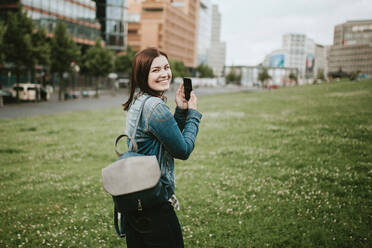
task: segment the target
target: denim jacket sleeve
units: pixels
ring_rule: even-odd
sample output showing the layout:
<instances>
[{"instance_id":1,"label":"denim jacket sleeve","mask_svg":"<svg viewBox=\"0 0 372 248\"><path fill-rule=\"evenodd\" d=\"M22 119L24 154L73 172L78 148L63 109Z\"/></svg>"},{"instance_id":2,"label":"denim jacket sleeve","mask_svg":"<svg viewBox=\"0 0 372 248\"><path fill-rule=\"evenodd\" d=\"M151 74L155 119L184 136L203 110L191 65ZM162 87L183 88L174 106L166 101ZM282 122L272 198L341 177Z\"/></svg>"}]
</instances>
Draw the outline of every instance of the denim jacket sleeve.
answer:
<instances>
[{"instance_id":1,"label":"denim jacket sleeve","mask_svg":"<svg viewBox=\"0 0 372 248\"><path fill-rule=\"evenodd\" d=\"M178 108L179 107L176 107L174 115L174 117L176 121L181 132L182 132L184 128L187 115L188 111L186 108L186 110Z\"/></svg>"},{"instance_id":2,"label":"denim jacket sleeve","mask_svg":"<svg viewBox=\"0 0 372 248\"><path fill-rule=\"evenodd\" d=\"M148 123L148 129L164 146L167 151L175 158L186 160L190 155L193 150L196 138L198 131L199 124L202 116L198 111L194 110L187 110L186 117L184 123L184 129L182 133L175 118L170 111L167 105L163 103L158 103L152 110L149 116Z\"/></svg>"}]
</instances>

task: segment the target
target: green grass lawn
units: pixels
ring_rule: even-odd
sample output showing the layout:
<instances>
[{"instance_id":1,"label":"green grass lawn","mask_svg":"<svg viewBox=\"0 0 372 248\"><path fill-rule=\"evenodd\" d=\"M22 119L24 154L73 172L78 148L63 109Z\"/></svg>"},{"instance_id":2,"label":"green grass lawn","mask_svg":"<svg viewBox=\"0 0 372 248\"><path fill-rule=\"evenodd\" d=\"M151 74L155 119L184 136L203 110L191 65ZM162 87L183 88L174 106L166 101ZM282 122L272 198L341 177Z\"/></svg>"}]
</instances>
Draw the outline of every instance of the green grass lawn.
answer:
<instances>
[{"instance_id":1,"label":"green grass lawn","mask_svg":"<svg viewBox=\"0 0 372 248\"><path fill-rule=\"evenodd\" d=\"M176 192L181 204L181 209L178 213L187 247L372 247L372 79L359 82L343 82L303 86L256 93L248 92L199 97L198 106L203 115L195 150L188 161L176 161ZM111 109L52 115L0 121L0 247L125 247L125 240L117 238L113 226L113 205L111 197L101 187L101 169L114 160L113 142L115 137L124 131L125 116L119 106ZM173 98L168 103L174 108Z\"/></svg>"}]
</instances>

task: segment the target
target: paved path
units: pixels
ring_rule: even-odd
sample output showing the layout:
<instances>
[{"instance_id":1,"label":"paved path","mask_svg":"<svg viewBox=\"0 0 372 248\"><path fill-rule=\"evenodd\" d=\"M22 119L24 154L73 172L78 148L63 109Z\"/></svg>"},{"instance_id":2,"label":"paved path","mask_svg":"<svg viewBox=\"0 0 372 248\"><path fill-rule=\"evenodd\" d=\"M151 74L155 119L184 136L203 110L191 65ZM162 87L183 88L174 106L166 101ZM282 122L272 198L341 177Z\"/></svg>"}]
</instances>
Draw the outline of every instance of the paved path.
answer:
<instances>
[{"instance_id":1,"label":"paved path","mask_svg":"<svg viewBox=\"0 0 372 248\"><path fill-rule=\"evenodd\" d=\"M99 98L83 98L59 102L55 93L48 102L28 103L8 104L1 108L0 109L0 119L9 119L33 116L67 112L71 112L87 110L100 109L112 107L121 107L121 105L127 98L127 90L121 90L115 94L108 92L103 92ZM215 94L251 90L258 90L250 88L228 87L204 88L200 87L195 90L197 96L211 95ZM173 100L175 93L174 89L167 92L168 101Z\"/></svg>"}]
</instances>

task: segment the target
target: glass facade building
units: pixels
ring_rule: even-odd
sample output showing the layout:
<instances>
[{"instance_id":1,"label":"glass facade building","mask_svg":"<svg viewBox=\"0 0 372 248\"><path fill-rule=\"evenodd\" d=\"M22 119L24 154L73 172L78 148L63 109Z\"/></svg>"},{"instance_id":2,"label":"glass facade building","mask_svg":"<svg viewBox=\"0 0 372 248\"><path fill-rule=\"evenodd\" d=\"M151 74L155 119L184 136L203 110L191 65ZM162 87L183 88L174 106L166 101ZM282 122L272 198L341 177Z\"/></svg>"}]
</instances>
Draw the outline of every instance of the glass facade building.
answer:
<instances>
[{"instance_id":1,"label":"glass facade building","mask_svg":"<svg viewBox=\"0 0 372 248\"><path fill-rule=\"evenodd\" d=\"M66 24L68 32L74 39L76 43L87 45L93 45L99 36L105 41L107 48L119 52L124 51L126 46L127 28L124 18L126 13L125 0L0 0L0 16L9 11L17 9L17 4L21 4L22 9L26 10L29 17L33 19L36 24L40 27L44 28L51 35L58 20L62 20Z\"/></svg>"},{"instance_id":2,"label":"glass facade building","mask_svg":"<svg viewBox=\"0 0 372 248\"><path fill-rule=\"evenodd\" d=\"M51 34L58 20L63 21L66 25L68 32L78 44L88 45L92 45L100 34L100 25L96 18L96 2L89 0L28 0L8 1L2 0L0 3L0 8L7 11L17 7L17 4L21 4L22 8L27 11L27 15L36 23L38 27L46 29L47 33Z\"/></svg>"},{"instance_id":3,"label":"glass facade building","mask_svg":"<svg viewBox=\"0 0 372 248\"><path fill-rule=\"evenodd\" d=\"M101 35L102 39L106 41L106 46L110 49L115 51L120 52L125 50L126 43L126 39L127 27L124 18L126 10L125 5L125 0L96 0L97 8L97 13L96 17L101 25Z\"/></svg>"}]
</instances>

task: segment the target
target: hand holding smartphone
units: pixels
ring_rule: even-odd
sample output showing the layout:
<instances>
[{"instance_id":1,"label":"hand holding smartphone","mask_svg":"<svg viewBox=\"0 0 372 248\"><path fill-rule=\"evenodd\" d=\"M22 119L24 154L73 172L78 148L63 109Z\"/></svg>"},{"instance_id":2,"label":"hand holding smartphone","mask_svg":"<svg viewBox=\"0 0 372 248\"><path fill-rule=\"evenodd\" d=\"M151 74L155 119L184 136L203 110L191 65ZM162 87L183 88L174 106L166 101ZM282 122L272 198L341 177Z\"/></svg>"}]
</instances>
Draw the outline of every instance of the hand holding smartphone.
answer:
<instances>
[{"instance_id":1,"label":"hand holding smartphone","mask_svg":"<svg viewBox=\"0 0 372 248\"><path fill-rule=\"evenodd\" d=\"M190 93L192 90L192 82L190 78L183 78L184 86L184 87L185 98L188 102L190 98Z\"/></svg>"}]
</instances>

